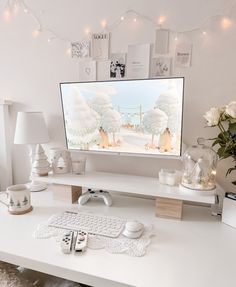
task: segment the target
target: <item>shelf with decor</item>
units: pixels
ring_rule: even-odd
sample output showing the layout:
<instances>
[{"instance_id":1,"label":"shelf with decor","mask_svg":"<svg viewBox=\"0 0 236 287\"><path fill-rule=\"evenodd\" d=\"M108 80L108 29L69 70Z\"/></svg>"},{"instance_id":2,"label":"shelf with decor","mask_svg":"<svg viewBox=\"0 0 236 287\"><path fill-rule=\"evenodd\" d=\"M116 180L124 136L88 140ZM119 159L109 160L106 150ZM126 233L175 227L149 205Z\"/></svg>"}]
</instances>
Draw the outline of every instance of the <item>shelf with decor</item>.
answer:
<instances>
[{"instance_id":1,"label":"shelf with decor","mask_svg":"<svg viewBox=\"0 0 236 287\"><path fill-rule=\"evenodd\" d=\"M77 192L78 196L80 195L83 187L87 188L107 190L113 192L117 192L145 196L151 196L156 198L156 211L164 209L165 210L175 210L177 215L170 216L164 214L156 212L158 216L173 217L181 218L182 214L182 207L183 201L189 201L199 203L209 204L210 205L215 204L215 193L221 192L221 188L218 186L215 190L206 192L193 190L181 187L182 186L171 186L160 184L158 178L153 177L141 176L122 174L102 172L91 172L87 172L83 175L69 174L52 174L42 177L33 176L33 180L44 182L56 186L60 189L70 190ZM76 188L80 187L80 193Z\"/></svg>"}]
</instances>

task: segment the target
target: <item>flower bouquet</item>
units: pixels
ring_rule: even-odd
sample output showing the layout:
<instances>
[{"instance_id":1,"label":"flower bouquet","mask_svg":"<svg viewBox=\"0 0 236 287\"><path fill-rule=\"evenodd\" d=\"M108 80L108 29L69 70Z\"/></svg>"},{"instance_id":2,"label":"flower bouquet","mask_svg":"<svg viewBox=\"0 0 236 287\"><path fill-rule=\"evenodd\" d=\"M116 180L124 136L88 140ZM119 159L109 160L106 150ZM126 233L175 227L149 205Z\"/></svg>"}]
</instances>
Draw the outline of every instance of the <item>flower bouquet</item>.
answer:
<instances>
[{"instance_id":1,"label":"flower bouquet","mask_svg":"<svg viewBox=\"0 0 236 287\"><path fill-rule=\"evenodd\" d=\"M236 101L233 101L224 107L220 108L216 108L214 107L205 113L204 117L207 121L207 125L210 127L218 127L220 132L217 137L213 138L214 142L213 141L212 146L219 146L217 153L220 159L224 159L232 157L234 166L227 170L226 176L232 172L236 170ZM232 183L236 186L236 179Z\"/></svg>"}]
</instances>

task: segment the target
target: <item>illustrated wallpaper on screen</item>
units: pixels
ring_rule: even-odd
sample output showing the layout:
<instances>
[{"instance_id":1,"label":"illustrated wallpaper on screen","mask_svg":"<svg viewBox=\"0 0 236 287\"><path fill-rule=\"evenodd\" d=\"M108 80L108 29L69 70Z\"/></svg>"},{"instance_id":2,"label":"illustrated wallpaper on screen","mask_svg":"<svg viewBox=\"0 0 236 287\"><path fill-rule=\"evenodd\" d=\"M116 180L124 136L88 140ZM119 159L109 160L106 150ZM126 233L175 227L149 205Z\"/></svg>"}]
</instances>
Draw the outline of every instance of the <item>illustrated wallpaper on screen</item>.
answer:
<instances>
[{"instance_id":1,"label":"illustrated wallpaper on screen","mask_svg":"<svg viewBox=\"0 0 236 287\"><path fill-rule=\"evenodd\" d=\"M61 84L62 97L67 141L69 149L118 152L142 154L151 154L180 155L181 143L183 82L182 77L173 79L164 79L125 81L104 82L70 83Z\"/></svg>"}]
</instances>

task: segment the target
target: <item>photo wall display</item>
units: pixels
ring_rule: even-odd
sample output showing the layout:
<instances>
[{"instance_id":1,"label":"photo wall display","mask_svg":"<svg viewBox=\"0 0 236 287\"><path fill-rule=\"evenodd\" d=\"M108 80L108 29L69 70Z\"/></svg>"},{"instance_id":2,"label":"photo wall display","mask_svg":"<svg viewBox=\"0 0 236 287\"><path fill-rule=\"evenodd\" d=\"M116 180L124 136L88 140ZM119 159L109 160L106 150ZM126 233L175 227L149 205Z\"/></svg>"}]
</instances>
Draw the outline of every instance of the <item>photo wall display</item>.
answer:
<instances>
[{"instance_id":1,"label":"photo wall display","mask_svg":"<svg viewBox=\"0 0 236 287\"><path fill-rule=\"evenodd\" d=\"M110 38L110 34L108 33L94 33L96 34L92 34L92 42L91 40L92 46L92 52L91 54L93 59L98 60L107 60L109 57L109 50Z\"/></svg>"},{"instance_id":2,"label":"photo wall display","mask_svg":"<svg viewBox=\"0 0 236 287\"><path fill-rule=\"evenodd\" d=\"M171 75L171 64L172 60L171 57L156 57L158 58L153 58L151 64L151 75L149 75L153 78L160 77L166 77Z\"/></svg>"},{"instance_id":3,"label":"photo wall display","mask_svg":"<svg viewBox=\"0 0 236 287\"><path fill-rule=\"evenodd\" d=\"M163 29L161 28L156 30L155 48L155 54L157 55L162 54L160 55L168 54L169 50L169 30L167 29Z\"/></svg>"},{"instance_id":4,"label":"photo wall display","mask_svg":"<svg viewBox=\"0 0 236 287\"><path fill-rule=\"evenodd\" d=\"M149 78L170 77L175 68L187 68L191 66L192 48L192 44L187 42L170 41L170 30L159 28L156 31L154 44L149 44L129 45L127 48L127 53L122 52L110 53L110 49L111 33L104 32L102 33L93 33L91 36L91 40L85 40L71 43L71 57L75 59L79 60L79 80L84 82L89 81L98 81L122 79L142 79ZM175 47L170 47L170 44L175 45Z\"/></svg>"},{"instance_id":5,"label":"photo wall display","mask_svg":"<svg viewBox=\"0 0 236 287\"><path fill-rule=\"evenodd\" d=\"M127 74L129 79L141 79L148 78L149 76L150 53L150 44L145 44L141 45L129 45L128 48L128 55L127 70Z\"/></svg>"},{"instance_id":6,"label":"photo wall display","mask_svg":"<svg viewBox=\"0 0 236 287\"><path fill-rule=\"evenodd\" d=\"M71 45L71 54L72 58L78 58L80 59L85 58L89 58L90 56L90 41L82 41L80 42L72 42Z\"/></svg>"},{"instance_id":7,"label":"photo wall display","mask_svg":"<svg viewBox=\"0 0 236 287\"><path fill-rule=\"evenodd\" d=\"M111 61L107 60L103 61L97 61L97 81L105 81L109 79L110 77L110 69Z\"/></svg>"},{"instance_id":8,"label":"photo wall display","mask_svg":"<svg viewBox=\"0 0 236 287\"><path fill-rule=\"evenodd\" d=\"M193 44L185 42L187 43L180 43L176 45L175 54L175 67L182 68L187 68L191 66L192 49L192 45Z\"/></svg>"},{"instance_id":9,"label":"photo wall display","mask_svg":"<svg viewBox=\"0 0 236 287\"><path fill-rule=\"evenodd\" d=\"M96 61L90 60L88 61L81 61L79 64L79 81L82 82L96 81L97 77L96 76Z\"/></svg>"},{"instance_id":10,"label":"photo wall display","mask_svg":"<svg viewBox=\"0 0 236 287\"><path fill-rule=\"evenodd\" d=\"M126 75L126 54L124 53L113 53L115 54L111 54L110 59L110 78L118 78L116 79L124 78Z\"/></svg>"}]
</instances>

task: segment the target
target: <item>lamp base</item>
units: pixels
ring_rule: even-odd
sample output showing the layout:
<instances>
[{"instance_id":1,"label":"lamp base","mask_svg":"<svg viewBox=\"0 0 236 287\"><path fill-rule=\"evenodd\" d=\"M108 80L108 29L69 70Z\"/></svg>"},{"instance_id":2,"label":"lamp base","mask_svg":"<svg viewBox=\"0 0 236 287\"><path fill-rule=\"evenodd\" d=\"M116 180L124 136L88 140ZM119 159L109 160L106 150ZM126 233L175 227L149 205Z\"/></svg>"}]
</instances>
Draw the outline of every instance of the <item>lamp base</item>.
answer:
<instances>
[{"instance_id":1,"label":"lamp base","mask_svg":"<svg viewBox=\"0 0 236 287\"><path fill-rule=\"evenodd\" d=\"M45 183L34 181L30 181L32 182L28 183L29 189L30 187L31 192L35 192L42 191L46 189L47 189L47 184Z\"/></svg>"}]
</instances>

